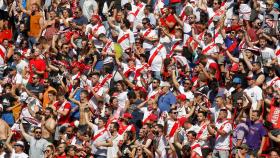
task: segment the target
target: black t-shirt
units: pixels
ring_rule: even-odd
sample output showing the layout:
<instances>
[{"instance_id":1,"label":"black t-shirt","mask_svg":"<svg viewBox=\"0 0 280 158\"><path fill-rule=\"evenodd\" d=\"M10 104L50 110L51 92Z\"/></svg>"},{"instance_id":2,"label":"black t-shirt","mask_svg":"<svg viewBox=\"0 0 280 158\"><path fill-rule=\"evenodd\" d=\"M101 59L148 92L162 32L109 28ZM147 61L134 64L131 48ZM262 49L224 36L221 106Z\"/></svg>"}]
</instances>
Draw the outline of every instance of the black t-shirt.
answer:
<instances>
[{"instance_id":1,"label":"black t-shirt","mask_svg":"<svg viewBox=\"0 0 280 158\"><path fill-rule=\"evenodd\" d=\"M17 100L13 97L12 96L11 94L2 94L4 95L0 96L0 101L3 107L3 112L7 112L6 109L13 106L13 102Z\"/></svg>"}]
</instances>

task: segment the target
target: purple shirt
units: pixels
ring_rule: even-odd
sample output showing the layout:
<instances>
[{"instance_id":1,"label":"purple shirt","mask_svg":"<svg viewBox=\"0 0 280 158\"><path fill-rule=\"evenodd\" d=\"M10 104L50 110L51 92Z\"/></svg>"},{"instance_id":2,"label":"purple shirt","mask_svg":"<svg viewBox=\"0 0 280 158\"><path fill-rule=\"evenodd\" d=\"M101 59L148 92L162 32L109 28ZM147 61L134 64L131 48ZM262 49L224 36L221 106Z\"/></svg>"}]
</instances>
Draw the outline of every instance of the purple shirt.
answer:
<instances>
[{"instance_id":1,"label":"purple shirt","mask_svg":"<svg viewBox=\"0 0 280 158\"><path fill-rule=\"evenodd\" d=\"M249 130L247 125L245 125L247 124L242 122L238 124L233 132L233 145L236 146L238 140L242 140L242 141L241 145L242 143L246 143L245 135L246 136L248 134Z\"/></svg>"},{"instance_id":2,"label":"purple shirt","mask_svg":"<svg viewBox=\"0 0 280 158\"><path fill-rule=\"evenodd\" d=\"M267 132L265 128L261 122L257 122L255 123L249 120L247 120L246 123L247 124L249 128L249 132L246 138L247 144L248 145L250 149L254 150L258 150L259 149L261 144L262 138L263 137L267 135Z\"/></svg>"}]
</instances>

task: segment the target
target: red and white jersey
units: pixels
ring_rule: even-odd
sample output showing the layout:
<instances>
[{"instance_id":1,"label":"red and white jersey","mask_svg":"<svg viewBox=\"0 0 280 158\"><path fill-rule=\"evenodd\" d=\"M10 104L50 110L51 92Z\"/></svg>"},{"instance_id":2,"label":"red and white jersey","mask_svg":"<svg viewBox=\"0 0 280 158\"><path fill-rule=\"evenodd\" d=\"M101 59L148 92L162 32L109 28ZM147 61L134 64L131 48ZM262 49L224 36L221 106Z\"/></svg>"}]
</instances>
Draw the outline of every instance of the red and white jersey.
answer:
<instances>
[{"instance_id":1,"label":"red and white jersey","mask_svg":"<svg viewBox=\"0 0 280 158\"><path fill-rule=\"evenodd\" d=\"M207 59L207 62L205 67L208 72L211 68L212 69L216 71L215 76L217 79L218 80L220 80L220 76L221 78L220 73L219 65L212 59Z\"/></svg>"},{"instance_id":2,"label":"red and white jersey","mask_svg":"<svg viewBox=\"0 0 280 158\"><path fill-rule=\"evenodd\" d=\"M140 110L142 111L144 115L142 121L143 124L145 124L149 118L153 113L153 110L149 110L148 107L142 107Z\"/></svg>"},{"instance_id":3,"label":"red and white jersey","mask_svg":"<svg viewBox=\"0 0 280 158\"><path fill-rule=\"evenodd\" d=\"M129 30L124 31L118 27L116 27L118 32L119 33L117 42L120 44L123 50L124 51L128 49L129 49L131 44L135 43L135 40L133 32L128 29Z\"/></svg>"},{"instance_id":4,"label":"red and white jersey","mask_svg":"<svg viewBox=\"0 0 280 158\"><path fill-rule=\"evenodd\" d=\"M265 83L268 84L266 85L273 87L275 89L280 89L280 77L277 76L275 77L269 81Z\"/></svg>"},{"instance_id":5,"label":"red and white jersey","mask_svg":"<svg viewBox=\"0 0 280 158\"><path fill-rule=\"evenodd\" d=\"M103 45L101 41L100 41L92 35L94 34L92 33L99 35L102 33L106 34L106 30L104 26L100 23L98 24L94 24L96 25L89 24L86 26L86 30L85 34L87 35L89 40L93 40L94 44L96 48L102 48L102 44ZM89 29L91 29L92 34L89 33Z\"/></svg>"},{"instance_id":6,"label":"red and white jersey","mask_svg":"<svg viewBox=\"0 0 280 158\"><path fill-rule=\"evenodd\" d=\"M101 142L105 142L109 140L110 138L110 133L105 129L107 128L103 128L101 129L95 128L94 130L94 134L92 138L93 142L92 149L92 153L94 154L102 151L103 150L107 150L108 147L102 147L104 146L96 147L95 148L95 143Z\"/></svg>"},{"instance_id":7,"label":"red and white jersey","mask_svg":"<svg viewBox=\"0 0 280 158\"><path fill-rule=\"evenodd\" d=\"M98 86L99 82L93 89L98 96L103 96L103 95L105 92L105 88L102 86ZM93 95L89 101L90 105L92 105L94 109L97 109L98 107L98 102L94 95Z\"/></svg>"},{"instance_id":8,"label":"red and white jersey","mask_svg":"<svg viewBox=\"0 0 280 158\"><path fill-rule=\"evenodd\" d=\"M217 45L213 42L210 42L212 43L203 46L201 54L202 53L204 55L210 55L216 53L220 52L219 51L219 49Z\"/></svg>"},{"instance_id":9,"label":"red and white jersey","mask_svg":"<svg viewBox=\"0 0 280 158\"><path fill-rule=\"evenodd\" d=\"M226 135L222 136L218 134L216 135L215 148L217 150L230 150L230 133L232 129L232 125L231 124L228 120L226 120L219 122L219 121L215 124L217 128L217 129L222 130L226 133L227 133Z\"/></svg>"},{"instance_id":10,"label":"red and white jersey","mask_svg":"<svg viewBox=\"0 0 280 158\"><path fill-rule=\"evenodd\" d=\"M154 6L154 13L158 15L162 14L161 13L161 9L164 8L164 4L165 5L163 1L165 0L156 0L156 2Z\"/></svg>"},{"instance_id":11,"label":"red and white jersey","mask_svg":"<svg viewBox=\"0 0 280 158\"><path fill-rule=\"evenodd\" d=\"M109 53L113 53L114 49L114 42L110 41L106 43L103 48L102 51ZM106 56L103 62L104 62L104 64L110 63L113 62L113 58L110 56Z\"/></svg>"},{"instance_id":12,"label":"red and white jersey","mask_svg":"<svg viewBox=\"0 0 280 158\"><path fill-rule=\"evenodd\" d=\"M150 56L148 60L148 64L151 66L151 70L154 71L161 71L161 69L163 65L163 61L166 57L167 52L166 51L165 47L161 44L158 44L157 46L153 48L150 52Z\"/></svg>"},{"instance_id":13,"label":"red and white jersey","mask_svg":"<svg viewBox=\"0 0 280 158\"><path fill-rule=\"evenodd\" d=\"M7 49L3 46L0 44L0 66L5 64L5 60L7 53Z\"/></svg>"},{"instance_id":14,"label":"red and white jersey","mask_svg":"<svg viewBox=\"0 0 280 158\"><path fill-rule=\"evenodd\" d=\"M142 19L144 16L144 9L146 5L145 3L141 2L135 5L132 5L132 13L135 18L138 19L142 20Z\"/></svg>"},{"instance_id":15,"label":"red and white jersey","mask_svg":"<svg viewBox=\"0 0 280 158\"><path fill-rule=\"evenodd\" d=\"M180 56L183 50L183 43L181 39L177 39L173 38L172 41L172 45L170 51L168 55L170 57L171 56L179 53Z\"/></svg>"},{"instance_id":16,"label":"red and white jersey","mask_svg":"<svg viewBox=\"0 0 280 158\"><path fill-rule=\"evenodd\" d=\"M194 151L196 156L195 157L197 156L202 157L202 153L200 144L196 141L195 141L191 144L190 148L191 146L191 150L192 154Z\"/></svg>"},{"instance_id":17,"label":"red and white jersey","mask_svg":"<svg viewBox=\"0 0 280 158\"><path fill-rule=\"evenodd\" d=\"M157 32L154 30L150 28L143 30L140 31L140 33L144 36L142 37L156 38L158 37ZM149 50L151 50L153 47L153 42L147 41L149 40L144 40L143 43L143 48Z\"/></svg>"},{"instance_id":18,"label":"red and white jersey","mask_svg":"<svg viewBox=\"0 0 280 158\"><path fill-rule=\"evenodd\" d=\"M209 143L208 138L207 140L209 134L207 128L207 126L208 124L204 122L205 123L200 124L202 125L197 125L198 128L197 137L198 142L202 148L207 148L209 147Z\"/></svg>"},{"instance_id":19,"label":"red and white jersey","mask_svg":"<svg viewBox=\"0 0 280 158\"><path fill-rule=\"evenodd\" d=\"M174 136L177 129L180 128L180 124L179 121L169 120L167 122L167 136L168 136L170 141L173 142L174 142Z\"/></svg>"},{"instance_id":20,"label":"red and white jersey","mask_svg":"<svg viewBox=\"0 0 280 158\"><path fill-rule=\"evenodd\" d=\"M277 60L279 66L280 64L280 44L279 44L276 49L275 52L275 53Z\"/></svg>"}]
</instances>

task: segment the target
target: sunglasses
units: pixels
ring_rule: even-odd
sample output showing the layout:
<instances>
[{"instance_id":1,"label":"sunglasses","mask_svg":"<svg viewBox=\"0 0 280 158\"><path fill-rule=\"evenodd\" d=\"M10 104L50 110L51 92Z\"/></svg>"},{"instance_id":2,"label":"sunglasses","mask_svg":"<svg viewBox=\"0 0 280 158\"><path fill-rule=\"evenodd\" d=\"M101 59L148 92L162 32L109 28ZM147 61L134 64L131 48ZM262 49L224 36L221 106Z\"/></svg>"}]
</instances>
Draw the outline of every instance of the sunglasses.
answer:
<instances>
[{"instance_id":1,"label":"sunglasses","mask_svg":"<svg viewBox=\"0 0 280 158\"><path fill-rule=\"evenodd\" d=\"M35 134L41 134L43 132L39 131L35 131Z\"/></svg>"},{"instance_id":2,"label":"sunglasses","mask_svg":"<svg viewBox=\"0 0 280 158\"><path fill-rule=\"evenodd\" d=\"M174 114L178 114L178 112L171 112Z\"/></svg>"}]
</instances>

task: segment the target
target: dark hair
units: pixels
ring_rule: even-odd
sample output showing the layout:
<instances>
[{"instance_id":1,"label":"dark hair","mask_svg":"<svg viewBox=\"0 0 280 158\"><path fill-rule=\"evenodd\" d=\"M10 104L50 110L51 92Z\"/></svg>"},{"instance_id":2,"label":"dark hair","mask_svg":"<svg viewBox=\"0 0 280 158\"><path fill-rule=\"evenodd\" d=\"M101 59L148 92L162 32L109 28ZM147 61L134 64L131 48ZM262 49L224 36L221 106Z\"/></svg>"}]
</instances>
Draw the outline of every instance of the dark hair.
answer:
<instances>
[{"instance_id":1,"label":"dark hair","mask_svg":"<svg viewBox=\"0 0 280 158\"><path fill-rule=\"evenodd\" d=\"M164 130L164 126L161 124L157 124L158 128L162 130L163 132Z\"/></svg>"},{"instance_id":2,"label":"dark hair","mask_svg":"<svg viewBox=\"0 0 280 158\"><path fill-rule=\"evenodd\" d=\"M50 107L46 107L45 111L46 110L49 110L52 115L53 113L53 109Z\"/></svg>"},{"instance_id":3,"label":"dark hair","mask_svg":"<svg viewBox=\"0 0 280 158\"><path fill-rule=\"evenodd\" d=\"M145 8L146 9L150 12L154 11L153 10L153 9L152 5L146 5Z\"/></svg>"},{"instance_id":4,"label":"dark hair","mask_svg":"<svg viewBox=\"0 0 280 158\"><path fill-rule=\"evenodd\" d=\"M132 131L126 131L128 139L129 140L133 140L133 136L134 138Z\"/></svg>"},{"instance_id":5,"label":"dark hair","mask_svg":"<svg viewBox=\"0 0 280 158\"><path fill-rule=\"evenodd\" d=\"M118 131L120 127L120 125L116 122L114 122L112 123L113 127L114 128Z\"/></svg>"},{"instance_id":6,"label":"dark hair","mask_svg":"<svg viewBox=\"0 0 280 158\"><path fill-rule=\"evenodd\" d=\"M132 7L130 3L126 3L123 7L123 8L128 10L131 11L132 9Z\"/></svg>"},{"instance_id":7,"label":"dark hair","mask_svg":"<svg viewBox=\"0 0 280 158\"><path fill-rule=\"evenodd\" d=\"M203 111L199 110L198 113L199 115L199 113L203 114L204 117L208 116L207 115L207 113Z\"/></svg>"},{"instance_id":8,"label":"dark hair","mask_svg":"<svg viewBox=\"0 0 280 158\"><path fill-rule=\"evenodd\" d=\"M82 93L86 95L87 97L89 94L87 90L83 90L79 93Z\"/></svg>"},{"instance_id":9,"label":"dark hair","mask_svg":"<svg viewBox=\"0 0 280 158\"><path fill-rule=\"evenodd\" d=\"M103 117L101 117L98 119L105 123L107 122L107 118Z\"/></svg>"},{"instance_id":10,"label":"dark hair","mask_svg":"<svg viewBox=\"0 0 280 158\"><path fill-rule=\"evenodd\" d=\"M65 149L66 154L67 153L72 149L75 151L76 150L76 146L72 145L68 145Z\"/></svg>"},{"instance_id":11,"label":"dark hair","mask_svg":"<svg viewBox=\"0 0 280 158\"><path fill-rule=\"evenodd\" d=\"M106 38L106 35L104 33L100 33L102 34L99 34L98 39L100 40L102 38Z\"/></svg>"},{"instance_id":12,"label":"dark hair","mask_svg":"<svg viewBox=\"0 0 280 158\"><path fill-rule=\"evenodd\" d=\"M197 135L197 133L193 131L188 131L188 134L190 134L194 137L198 136Z\"/></svg>"},{"instance_id":13,"label":"dark hair","mask_svg":"<svg viewBox=\"0 0 280 158\"><path fill-rule=\"evenodd\" d=\"M125 19L123 20L123 24L124 24L126 28L130 28L131 24L130 24L129 20Z\"/></svg>"},{"instance_id":14,"label":"dark hair","mask_svg":"<svg viewBox=\"0 0 280 158\"><path fill-rule=\"evenodd\" d=\"M136 95L134 91L129 91L128 95L127 93L128 99L136 99Z\"/></svg>"},{"instance_id":15,"label":"dark hair","mask_svg":"<svg viewBox=\"0 0 280 158\"><path fill-rule=\"evenodd\" d=\"M142 21L145 21L150 24L150 19L148 18L143 18Z\"/></svg>"}]
</instances>

